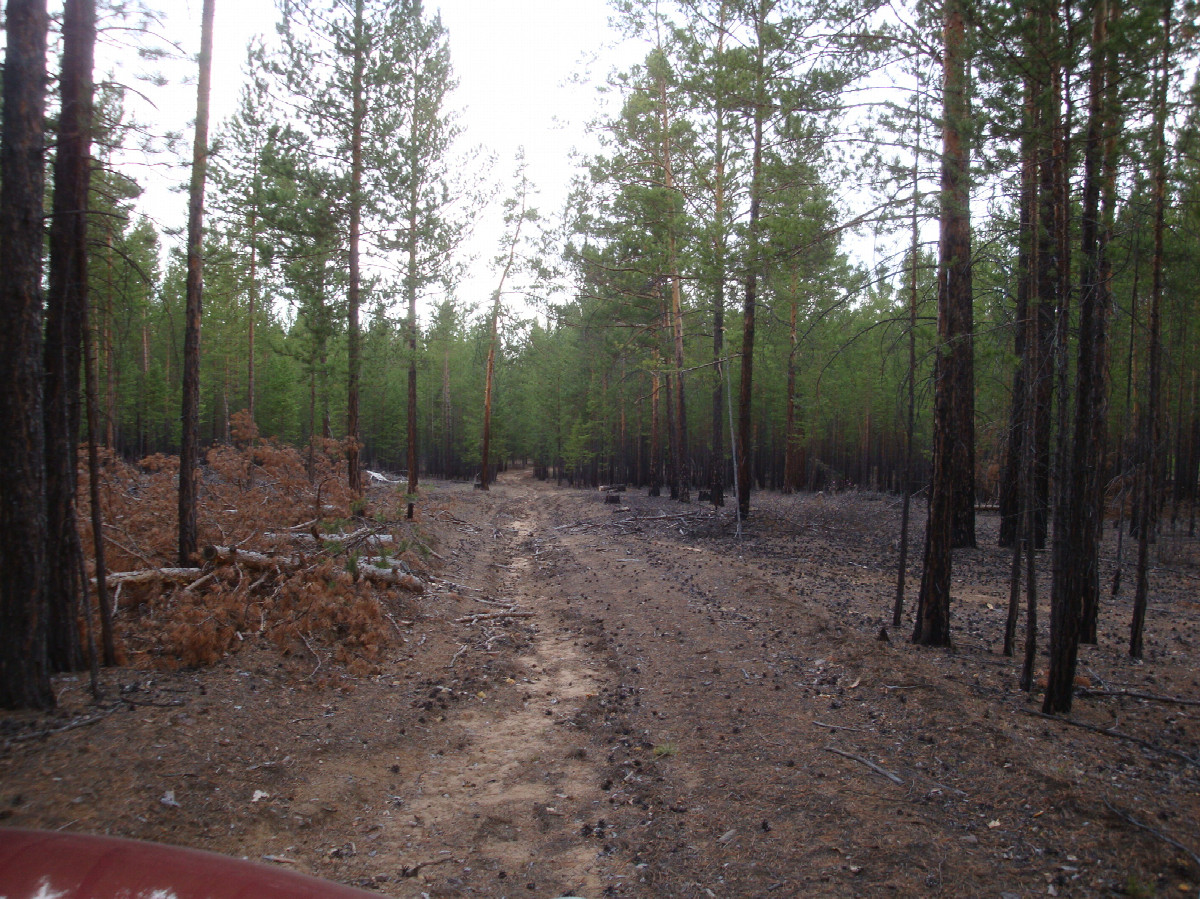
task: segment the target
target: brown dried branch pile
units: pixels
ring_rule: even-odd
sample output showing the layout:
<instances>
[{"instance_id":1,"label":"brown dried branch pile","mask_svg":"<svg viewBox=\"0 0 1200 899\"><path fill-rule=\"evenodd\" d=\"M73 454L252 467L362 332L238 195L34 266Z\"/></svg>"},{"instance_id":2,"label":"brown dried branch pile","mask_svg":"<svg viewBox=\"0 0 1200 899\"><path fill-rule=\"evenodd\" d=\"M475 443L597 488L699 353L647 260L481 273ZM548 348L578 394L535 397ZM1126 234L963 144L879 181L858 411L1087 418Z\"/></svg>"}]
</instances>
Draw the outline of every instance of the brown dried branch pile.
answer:
<instances>
[{"instance_id":1,"label":"brown dried branch pile","mask_svg":"<svg viewBox=\"0 0 1200 899\"><path fill-rule=\"evenodd\" d=\"M403 520L403 496L379 493L370 519L365 502L354 503L347 487L343 444L326 440L300 450L258 437L243 416L235 430L235 445L211 449L200 480L199 534L207 553L190 568L175 568L178 459L153 455L133 465L111 455L104 456L101 486L107 557L118 639L130 664L148 667L200 666L214 663L252 637L269 640L285 655L316 655L359 675L371 673L387 644L397 636L397 618L411 618L411 594L421 591L431 550L419 525ZM85 547L91 548L90 510L83 508L80 519ZM87 500L86 470L82 470L80 496ZM89 552L88 571L94 577L94 564Z\"/></svg>"}]
</instances>

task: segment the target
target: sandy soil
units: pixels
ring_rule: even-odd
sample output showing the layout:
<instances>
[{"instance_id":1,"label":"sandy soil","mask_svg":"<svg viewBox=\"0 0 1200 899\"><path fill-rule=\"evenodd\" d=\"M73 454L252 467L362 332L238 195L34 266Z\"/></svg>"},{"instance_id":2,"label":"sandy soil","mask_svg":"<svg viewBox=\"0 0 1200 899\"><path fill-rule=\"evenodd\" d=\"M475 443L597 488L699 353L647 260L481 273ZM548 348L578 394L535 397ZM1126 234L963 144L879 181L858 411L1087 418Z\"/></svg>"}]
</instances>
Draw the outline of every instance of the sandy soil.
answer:
<instances>
[{"instance_id":1,"label":"sandy soil","mask_svg":"<svg viewBox=\"0 0 1200 899\"><path fill-rule=\"evenodd\" d=\"M980 549L955 553L955 650L914 648L903 631L880 640L894 591L898 502L873 495L756 496L756 513L736 541L731 513L626 492L616 506L595 492L557 488L513 471L487 493L444 482L429 486L420 513L445 563L398 627L378 675L354 678L323 652L282 657L274 644L247 634L238 651L209 669L169 672L123 669L104 672L105 701L94 704L80 678L59 678L60 708L53 715L0 714L0 824L116 834L247 856L399 897L1033 896L1196 895L1200 846L1200 610L1194 540L1164 538L1154 576L1145 663L1124 657L1131 591L1105 605L1099 646L1083 649L1081 667L1091 691L1077 700L1074 719L1095 731L1036 716L1039 703L1017 690L1018 662L1000 655L1010 556L995 547L995 515L980 515ZM1116 552L1106 547L1106 581Z\"/></svg>"}]
</instances>

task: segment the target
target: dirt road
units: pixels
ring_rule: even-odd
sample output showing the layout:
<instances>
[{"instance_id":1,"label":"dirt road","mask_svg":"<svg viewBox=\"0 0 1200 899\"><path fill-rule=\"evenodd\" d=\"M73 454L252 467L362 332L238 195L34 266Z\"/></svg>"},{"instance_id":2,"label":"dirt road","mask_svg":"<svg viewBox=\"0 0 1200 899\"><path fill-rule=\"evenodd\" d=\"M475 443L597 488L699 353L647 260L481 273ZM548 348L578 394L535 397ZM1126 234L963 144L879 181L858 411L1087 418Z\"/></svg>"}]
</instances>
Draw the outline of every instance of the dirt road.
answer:
<instances>
[{"instance_id":1,"label":"dirt road","mask_svg":"<svg viewBox=\"0 0 1200 899\"><path fill-rule=\"evenodd\" d=\"M728 514L626 492L615 506L593 492L554 488L514 471L486 494L448 483L430 488L424 524L445 561L428 594L414 602L401 644L376 676L317 685L308 659L277 660L265 646L251 645L211 670L168 675L116 672L112 686L133 684L142 702L88 726L46 737L39 748L11 742L0 757L0 802L8 824L102 830L262 858L396 896L956 896L1097 895L1119 890L1177 890L1200 876L1187 858L1130 818L1187 841L1200 808L1200 767L1191 764L1200 731L1188 706L1107 696L1080 701L1078 720L1144 743L1046 721L1016 688L1016 663L999 655L1008 562L983 523L979 549L956 555L955 653L920 651L899 634L878 639L893 587L896 503L884 497L762 497L740 543ZM1084 651L1096 688L1194 697L1198 611L1181 585L1161 581L1146 666L1131 666L1120 654L1125 607L1109 608L1100 647ZM81 691L64 682L64 704Z\"/></svg>"}]
</instances>

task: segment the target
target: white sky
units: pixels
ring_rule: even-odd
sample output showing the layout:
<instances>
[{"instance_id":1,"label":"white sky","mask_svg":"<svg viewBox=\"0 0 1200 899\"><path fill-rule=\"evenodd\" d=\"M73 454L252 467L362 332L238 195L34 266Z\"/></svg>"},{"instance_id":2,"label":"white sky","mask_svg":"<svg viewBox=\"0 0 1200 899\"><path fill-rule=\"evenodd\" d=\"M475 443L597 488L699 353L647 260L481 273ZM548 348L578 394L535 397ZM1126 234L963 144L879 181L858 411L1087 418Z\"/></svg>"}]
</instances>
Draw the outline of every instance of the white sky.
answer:
<instances>
[{"instance_id":1,"label":"white sky","mask_svg":"<svg viewBox=\"0 0 1200 899\"><path fill-rule=\"evenodd\" d=\"M588 141L583 125L596 110L594 88L567 83L572 77L591 72L601 79L611 65L614 36L607 24L609 9L603 0L426 0L427 12L439 8L449 35L452 63L460 85L450 104L462 113L465 145L481 145L496 156L494 178L507 179L513 171L516 149L524 146L530 178L540 193L535 202L544 216L560 212L574 168L570 151ZM234 111L242 84L247 42L256 34L273 35L278 16L274 0L216 0L211 131ZM479 257L460 292L464 301L484 302L496 285L487 260L494 256L503 229L498 208L479 219L469 251ZM161 224L180 228L186 220L186 196L170 190L170 182L185 183L188 171L181 166L170 175L143 175L144 207ZM188 148L195 105L195 87L155 90L156 111L139 113L183 132ZM167 35L193 54L198 50L201 0L172 0L166 18ZM627 65L645 52L626 49ZM502 183L500 197L509 189Z\"/></svg>"}]
</instances>

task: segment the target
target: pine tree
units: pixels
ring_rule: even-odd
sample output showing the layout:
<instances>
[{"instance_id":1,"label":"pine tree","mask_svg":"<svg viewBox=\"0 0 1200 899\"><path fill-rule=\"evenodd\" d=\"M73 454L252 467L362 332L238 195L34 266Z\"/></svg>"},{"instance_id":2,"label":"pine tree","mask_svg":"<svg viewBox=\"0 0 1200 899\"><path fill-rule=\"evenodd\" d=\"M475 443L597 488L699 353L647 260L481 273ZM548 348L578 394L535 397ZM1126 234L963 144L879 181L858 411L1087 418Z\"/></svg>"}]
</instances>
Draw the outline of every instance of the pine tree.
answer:
<instances>
[{"instance_id":1,"label":"pine tree","mask_svg":"<svg viewBox=\"0 0 1200 899\"><path fill-rule=\"evenodd\" d=\"M48 18L45 0L9 0L6 9L6 51L3 72L3 122L0 128L0 259L5 275L0 281L0 373L6 388L0 392L0 520L0 708L49 708L55 704L47 663L46 616L43 583L46 538L44 428L42 401L42 259L47 29Z\"/></svg>"},{"instance_id":2,"label":"pine tree","mask_svg":"<svg viewBox=\"0 0 1200 899\"><path fill-rule=\"evenodd\" d=\"M56 670L77 670L85 660L77 623L85 588L81 581L82 551L77 525L76 477L80 422L80 377L83 330L87 301L87 241L92 129L92 74L95 40L95 8L93 0L66 0L63 11L63 50L60 83L61 103L54 168L53 212L50 224L49 263L45 339L45 415L47 515L46 596L48 611L49 663ZM106 664L114 664L110 653L106 653Z\"/></svg>"},{"instance_id":3,"label":"pine tree","mask_svg":"<svg viewBox=\"0 0 1200 899\"><path fill-rule=\"evenodd\" d=\"M200 461L199 426L200 408L200 333L202 313L203 271L203 230L204 198L209 150L208 139L209 98L211 83L214 8L215 0L203 0L197 104L190 189L187 241L187 300L183 366L182 433L180 458L178 552L180 565L189 565L197 550L198 535L197 514L197 472Z\"/></svg>"}]
</instances>

